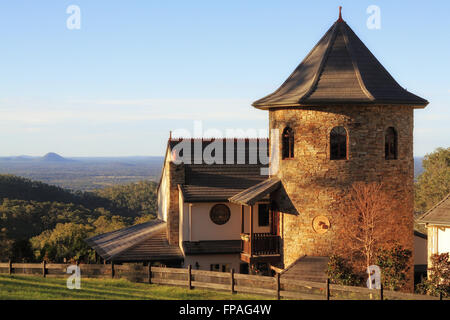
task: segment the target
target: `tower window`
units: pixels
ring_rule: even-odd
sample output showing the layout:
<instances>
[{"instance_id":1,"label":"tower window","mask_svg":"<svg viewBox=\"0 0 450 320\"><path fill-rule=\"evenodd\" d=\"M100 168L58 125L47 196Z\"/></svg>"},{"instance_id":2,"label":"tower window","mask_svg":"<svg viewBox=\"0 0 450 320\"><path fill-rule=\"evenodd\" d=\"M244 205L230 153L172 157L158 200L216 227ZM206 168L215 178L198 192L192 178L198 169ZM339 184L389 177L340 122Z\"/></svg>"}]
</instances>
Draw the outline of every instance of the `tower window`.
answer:
<instances>
[{"instance_id":1,"label":"tower window","mask_svg":"<svg viewBox=\"0 0 450 320\"><path fill-rule=\"evenodd\" d=\"M294 156L294 135L293 131L290 127L286 127L283 131L282 138L282 159L286 159L295 157Z\"/></svg>"},{"instance_id":2,"label":"tower window","mask_svg":"<svg viewBox=\"0 0 450 320\"><path fill-rule=\"evenodd\" d=\"M342 160L347 159L347 132L345 128L341 126L338 126L333 128L330 133L330 159L333 160Z\"/></svg>"},{"instance_id":3,"label":"tower window","mask_svg":"<svg viewBox=\"0 0 450 320\"><path fill-rule=\"evenodd\" d=\"M394 127L390 127L386 130L385 135L385 158L386 160L390 160L397 159L397 133Z\"/></svg>"}]
</instances>

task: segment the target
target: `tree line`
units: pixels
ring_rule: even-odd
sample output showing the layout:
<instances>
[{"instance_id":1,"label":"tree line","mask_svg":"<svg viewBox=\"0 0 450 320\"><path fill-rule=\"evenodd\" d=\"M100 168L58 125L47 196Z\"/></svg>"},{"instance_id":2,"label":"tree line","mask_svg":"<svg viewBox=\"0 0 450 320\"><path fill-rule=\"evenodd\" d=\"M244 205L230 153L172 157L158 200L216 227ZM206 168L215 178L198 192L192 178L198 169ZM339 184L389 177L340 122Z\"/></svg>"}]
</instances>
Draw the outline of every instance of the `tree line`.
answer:
<instances>
[{"instance_id":1,"label":"tree line","mask_svg":"<svg viewBox=\"0 0 450 320\"><path fill-rule=\"evenodd\" d=\"M55 262L60 262L83 259L87 262L94 260L94 252L87 246L83 240L91 236L119 229L155 218L157 209L156 192L157 184L150 181L143 181L110 187L92 192L73 191L12 175L0 175L0 260L26 261L28 262L45 260Z\"/></svg>"}]
</instances>

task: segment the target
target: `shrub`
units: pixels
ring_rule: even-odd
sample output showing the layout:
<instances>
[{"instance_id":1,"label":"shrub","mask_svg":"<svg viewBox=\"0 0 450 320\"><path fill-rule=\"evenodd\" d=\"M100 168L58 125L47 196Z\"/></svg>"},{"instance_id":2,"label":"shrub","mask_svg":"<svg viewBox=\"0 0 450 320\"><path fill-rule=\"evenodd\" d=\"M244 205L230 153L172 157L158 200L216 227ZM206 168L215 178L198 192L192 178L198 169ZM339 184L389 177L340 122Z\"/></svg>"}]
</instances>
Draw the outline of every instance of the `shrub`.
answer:
<instances>
[{"instance_id":1,"label":"shrub","mask_svg":"<svg viewBox=\"0 0 450 320\"><path fill-rule=\"evenodd\" d=\"M391 290L398 290L402 288L406 283L408 279L407 274L410 268L409 263L412 253L410 250L406 249L399 245L395 245L395 246L389 249L382 249L377 252L375 261L376 260L375 264L379 266L381 270L381 280L384 288Z\"/></svg>"},{"instance_id":2,"label":"shrub","mask_svg":"<svg viewBox=\"0 0 450 320\"><path fill-rule=\"evenodd\" d=\"M337 255L331 255L330 258L327 269L327 274L330 280L330 282L336 284L354 286L361 285L362 281L362 277L356 273L354 271L350 263L345 259Z\"/></svg>"},{"instance_id":3,"label":"shrub","mask_svg":"<svg viewBox=\"0 0 450 320\"><path fill-rule=\"evenodd\" d=\"M443 297L450 297L450 266L449 253L443 253L441 254L435 254L431 256L431 267L427 270L429 270L429 277L416 286L416 290L418 293L427 294L438 296L442 293Z\"/></svg>"}]
</instances>

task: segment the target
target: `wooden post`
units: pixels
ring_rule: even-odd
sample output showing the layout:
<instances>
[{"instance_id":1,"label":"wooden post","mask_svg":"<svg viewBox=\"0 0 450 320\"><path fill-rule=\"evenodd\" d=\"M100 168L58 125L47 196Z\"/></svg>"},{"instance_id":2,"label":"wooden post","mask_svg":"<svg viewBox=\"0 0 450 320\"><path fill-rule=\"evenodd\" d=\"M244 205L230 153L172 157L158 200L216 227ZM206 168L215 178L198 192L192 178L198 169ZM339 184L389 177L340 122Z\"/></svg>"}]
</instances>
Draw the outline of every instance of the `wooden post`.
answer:
<instances>
[{"instance_id":1,"label":"wooden post","mask_svg":"<svg viewBox=\"0 0 450 320\"><path fill-rule=\"evenodd\" d=\"M276 292L277 300L280 300L281 296L280 298L280 292L281 288L280 283L280 273L276 273Z\"/></svg>"},{"instance_id":2,"label":"wooden post","mask_svg":"<svg viewBox=\"0 0 450 320\"><path fill-rule=\"evenodd\" d=\"M330 282L329 278L327 278L326 283L326 300L330 300Z\"/></svg>"},{"instance_id":3,"label":"wooden post","mask_svg":"<svg viewBox=\"0 0 450 320\"><path fill-rule=\"evenodd\" d=\"M12 262L13 261L9 260L9 275L13 274L12 273Z\"/></svg>"},{"instance_id":4,"label":"wooden post","mask_svg":"<svg viewBox=\"0 0 450 320\"><path fill-rule=\"evenodd\" d=\"M111 278L114 278L115 274L114 266L114 262L112 260L111 263Z\"/></svg>"},{"instance_id":5,"label":"wooden post","mask_svg":"<svg viewBox=\"0 0 450 320\"><path fill-rule=\"evenodd\" d=\"M235 292L235 288L234 273L234 269L232 268L230 273L231 279L231 293L234 294Z\"/></svg>"},{"instance_id":6,"label":"wooden post","mask_svg":"<svg viewBox=\"0 0 450 320\"><path fill-rule=\"evenodd\" d=\"M251 205L250 208L250 238L249 236L250 244L250 255L252 258L253 254L253 205Z\"/></svg>"},{"instance_id":7,"label":"wooden post","mask_svg":"<svg viewBox=\"0 0 450 320\"><path fill-rule=\"evenodd\" d=\"M188 287L190 291L192 288L192 267L189 263L188 268Z\"/></svg>"},{"instance_id":8,"label":"wooden post","mask_svg":"<svg viewBox=\"0 0 450 320\"><path fill-rule=\"evenodd\" d=\"M242 234L245 233L245 226L244 228L245 222L245 217L244 212L245 208L244 205L241 205L241 232Z\"/></svg>"},{"instance_id":9,"label":"wooden post","mask_svg":"<svg viewBox=\"0 0 450 320\"><path fill-rule=\"evenodd\" d=\"M440 291L439 296L439 300L443 300L443 295L442 291Z\"/></svg>"},{"instance_id":10,"label":"wooden post","mask_svg":"<svg viewBox=\"0 0 450 320\"><path fill-rule=\"evenodd\" d=\"M43 261L42 274L45 279L46 276L46 262L44 259Z\"/></svg>"},{"instance_id":11,"label":"wooden post","mask_svg":"<svg viewBox=\"0 0 450 320\"><path fill-rule=\"evenodd\" d=\"M151 266L151 262L148 262L148 282L149 284L153 283L151 282L152 274Z\"/></svg>"},{"instance_id":12,"label":"wooden post","mask_svg":"<svg viewBox=\"0 0 450 320\"><path fill-rule=\"evenodd\" d=\"M380 287L380 300L383 300L383 285L381 282Z\"/></svg>"}]
</instances>

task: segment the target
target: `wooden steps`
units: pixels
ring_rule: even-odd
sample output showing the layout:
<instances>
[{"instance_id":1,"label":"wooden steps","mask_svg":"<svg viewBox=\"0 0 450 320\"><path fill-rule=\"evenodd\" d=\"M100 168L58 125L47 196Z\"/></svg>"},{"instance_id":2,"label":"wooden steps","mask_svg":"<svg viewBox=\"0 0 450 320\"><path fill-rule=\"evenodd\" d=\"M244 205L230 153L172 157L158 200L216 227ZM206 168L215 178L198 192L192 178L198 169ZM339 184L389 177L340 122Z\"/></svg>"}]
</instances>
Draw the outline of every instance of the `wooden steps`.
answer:
<instances>
[{"instance_id":1,"label":"wooden steps","mask_svg":"<svg viewBox=\"0 0 450 320\"><path fill-rule=\"evenodd\" d=\"M326 272L329 259L328 257L322 257L304 256L282 271L281 276L284 279L291 279L300 280L321 282L325 282L327 278Z\"/></svg>"}]
</instances>

